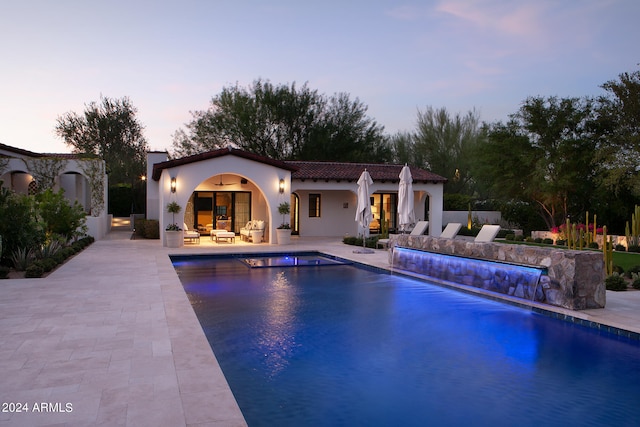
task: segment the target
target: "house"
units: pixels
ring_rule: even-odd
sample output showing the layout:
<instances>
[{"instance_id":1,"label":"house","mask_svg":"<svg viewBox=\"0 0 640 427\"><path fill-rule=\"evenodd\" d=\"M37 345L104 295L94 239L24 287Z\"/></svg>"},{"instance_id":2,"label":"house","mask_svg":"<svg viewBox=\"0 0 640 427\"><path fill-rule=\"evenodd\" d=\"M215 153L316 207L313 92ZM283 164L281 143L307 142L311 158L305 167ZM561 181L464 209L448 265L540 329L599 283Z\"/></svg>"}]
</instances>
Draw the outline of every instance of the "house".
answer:
<instances>
[{"instance_id":1,"label":"house","mask_svg":"<svg viewBox=\"0 0 640 427\"><path fill-rule=\"evenodd\" d=\"M276 230L282 222L290 223L293 232L303 236L342 236L363 234L355 220L357 181L362 171L367 170L373 179L371 202L374 218L369 232L376 233L381 231L382 219L392 232L397 229L397 198L401 165L333 162L280 161L233 148L224 148L177 159L169 160L166 152L149 152L147 158L147 202L147 219L159 219L161 231L170 223L175 222L206 233L211 229L224 229L237 233L251 220L257 219L266 221L265 242L275 242ZM430 221L429 234L438 236L442 229L443 186L447 179L422 169L411 167L414 195L416 220L426 219ZM184 208L176 218L166 211L166 205L174 201ZM277 207L283 202L290 202L292 212L288 218L282 218Z\"/></svg>"},{"instance_id":2,"label":"house","mask_svg":"<svg viewBox=\"0 0 640 427\"><path fill-rule=\"evenodd\" d=\"M40 190L50 188L55 191L64 190L64 196L72 203L76 201L83 206L87 215L87 221L88 233L97 239L101 238L110 230L110 218L107 214L107 178L104 161L97 159L75 154L37 153L9 146L4 144L0 144L0 179L2 187L24 194L33 194Z\"/></svg>"}]
</instances>

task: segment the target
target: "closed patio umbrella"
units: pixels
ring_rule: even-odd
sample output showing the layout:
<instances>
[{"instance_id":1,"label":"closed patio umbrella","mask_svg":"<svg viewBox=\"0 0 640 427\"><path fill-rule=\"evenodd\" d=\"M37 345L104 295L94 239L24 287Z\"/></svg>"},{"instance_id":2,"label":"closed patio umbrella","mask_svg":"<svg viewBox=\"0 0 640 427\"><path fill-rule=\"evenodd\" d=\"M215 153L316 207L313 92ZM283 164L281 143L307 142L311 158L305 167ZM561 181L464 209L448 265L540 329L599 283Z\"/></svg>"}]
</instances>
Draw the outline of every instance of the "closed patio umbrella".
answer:
<instances>
[{"instance_id":1,"label":"closed patio umbrella","mask_svg":"<svg viewBox=\"0 0 640 427\"><path fill-rule=\"evenodd\" d=\"M414 203L414 195L412 187L412 176L409 167L405 164L401 171L399 178L400 178L398 196L398 206L399 224L403 234L408 226L415 224Z\"/></svg>"},{"instance_id":2,"label":"closed patio umbrella","mask_svg":"<svg viewBox=\"0 0 640 427\"><path fill-rule=\"evenodd\" d=\"M374 251L365 249L365 240L368 234L369 226L373 218L370 202L370 192L369 187L374 183L366 169L362 173L357 182L358 184L357 198L358 200L355 220L363 230L363 249L353 252L362 253L371 253Z\"/></svg>"}]
</instances>

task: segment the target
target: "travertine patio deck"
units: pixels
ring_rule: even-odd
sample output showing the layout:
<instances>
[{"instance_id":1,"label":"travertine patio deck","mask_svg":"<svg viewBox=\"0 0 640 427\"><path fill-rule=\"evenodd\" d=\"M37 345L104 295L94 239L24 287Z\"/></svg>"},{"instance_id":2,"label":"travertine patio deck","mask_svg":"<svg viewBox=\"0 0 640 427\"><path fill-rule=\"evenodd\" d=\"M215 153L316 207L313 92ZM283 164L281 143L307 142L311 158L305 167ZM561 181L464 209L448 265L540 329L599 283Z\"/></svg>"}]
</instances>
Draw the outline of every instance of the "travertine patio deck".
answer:
<instances>
[{"instance_id":1,"label":"travertine patio deck","mask_svg":"<svg viewBox=\"0 0 640 427\"><path fill-rule=\"evenodd\" d=\"M125 230L111 232L107 238L96 242L44 279L0 280L0 370L2 374L0 394L2 404L27 404L29 412L0 412L0 424L14 426L66 425L71 426L239 426L246 425L167 255L171 253L204 253L295 250L318 250L384 268L388 267L386 251L379 250L372 254L357 254L338 239L294 238L292 244L286 247L263 244L209 242L207 238L179 249L164 249L158 240L129 240L131 233ZM631 291L622 293L607 292L607 308L567 314L640 333L640 292ZM33 406L45 402L46 412L33 412Z\"/></svg>"}]
</instances>

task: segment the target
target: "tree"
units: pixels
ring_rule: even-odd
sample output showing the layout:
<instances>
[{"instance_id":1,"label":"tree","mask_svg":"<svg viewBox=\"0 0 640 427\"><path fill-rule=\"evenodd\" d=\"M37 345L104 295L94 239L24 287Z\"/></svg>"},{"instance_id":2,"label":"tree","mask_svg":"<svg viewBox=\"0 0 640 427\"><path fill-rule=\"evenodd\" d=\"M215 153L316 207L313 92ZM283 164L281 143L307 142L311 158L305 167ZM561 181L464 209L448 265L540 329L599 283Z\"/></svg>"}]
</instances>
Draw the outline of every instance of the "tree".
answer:
<instances>
[{"instance_id":1,"label":"tree","mask_svg":"<svg viewBox=\"0 0 640 427\"><path fill-rule=\"evenodd\" d=\"M611 80L600 86L608 93L598 99L598 124L601 137L598 155L604 185L618 195L626 191L632 191L636 196L640 196L640 177L638 169L640 165L640 70L632 73L623 73L619 75L618 80Z\"/></svg>"},{"instance_id":2,"label":"tree","mask_svg":"<svg viewBox=\"0 0 640 427\"><path fill-rule=\"evenodd\" d=\"M589 99L548 97L530 97L524 102L519 111L511 116L508 124L496 123L488 128L488 139L475 150L476 163L473 168L477 179L492 183L492 189L503 200L514 200L532 203L538 207L538 212L550 229L564 222L567 217L576 218L589 208L595 185L595 175L594 154L597 147L597 139L593 101Z\"/></svg>"},{"instance_id":3,"label":"tree","mask_svg":"<svg viewBox=\"0 0 640 427\"><path fill-rule=\"evenodd\" d=\"M295 83L288 85L277 85L258 79L248 89L239 86L225 87L220 94L214 97L208 110L192 112L193 120L186 124L186 130L180 129L174 134L173 147L175 156L189 155L214 149L232 146L276 159L360 160L366 155L375 157L384 154L384 143L383 128L366 116L366 107L357 100L351 101L346 93L327 98L305 84L298 88Z\"/></svg>"},{"instance_id":4,"label":"tree","mask_svg":"<svg viewBox=\"0 0 640 427\"><path fill-rule=\"evenodd\" d=\"M412 137L413 143L413 158L418 161L417 166L427 169L448 179L445 189L446 193L461 193L473 195L474 191L474 185L471 174L472 152L473 148L483 136L478 114L474 109L463 116L459 114L451 116L446 108L436 109L428 107L424 112L418 110L417 129ZM400 141L396 138L396 144ZM396 145L396 151L400 148Z\"/></svg>"},{"instance_id":5,"label":"tree","mask_svg":"<svg viewBox=\"0 0 640 427\"><path fill-rule=\"evenodd\" d=\"M79 115L74 112L68 112L58 118L55 130L57 135L64 140L65 144L71 146L74 153L82 153L93 154L104 160L112 183L126 183L134 186L146 169L146 154L149 145L143 135L144 128L136 117L137 111L128 98L114 99L101 96L100 103L92 102L87 106L83 115Z\"/></svg>"}]
</instances>

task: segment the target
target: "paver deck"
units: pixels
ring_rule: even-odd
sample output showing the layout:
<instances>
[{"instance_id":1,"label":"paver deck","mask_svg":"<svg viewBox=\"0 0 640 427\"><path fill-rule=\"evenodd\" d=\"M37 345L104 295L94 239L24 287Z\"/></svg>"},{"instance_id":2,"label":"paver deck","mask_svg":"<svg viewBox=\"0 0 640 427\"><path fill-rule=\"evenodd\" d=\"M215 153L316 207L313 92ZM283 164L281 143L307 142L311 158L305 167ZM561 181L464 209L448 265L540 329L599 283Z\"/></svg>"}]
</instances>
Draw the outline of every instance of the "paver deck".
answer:
<instances>
[{"instance_id":1,"label":"paver deck","mask_svg":"<svg viewBox=\"0 0 640 427\"><path fill-rule=\"evenodd\" d=\"M207 239L178 249L163 248L159 240L130 240L131 231L111 231L105 239L96 242L44 279L0 280L0 371L2 375L0 391L0 424L11 426L189 426L242 426L246 424L168 257L170 253L188 254L316 250L388 269L387 251L377 250L372 254L353 253L354 247L342 244L341 239L293 238L290 246L279 246L241 242L219 246ZM640 291L607 292L607 306L603 309L568 313L577 317L640 333ZM17 408L8 404L27 405L28 412L16 412Z\"/></svg>"}]
</instances>

